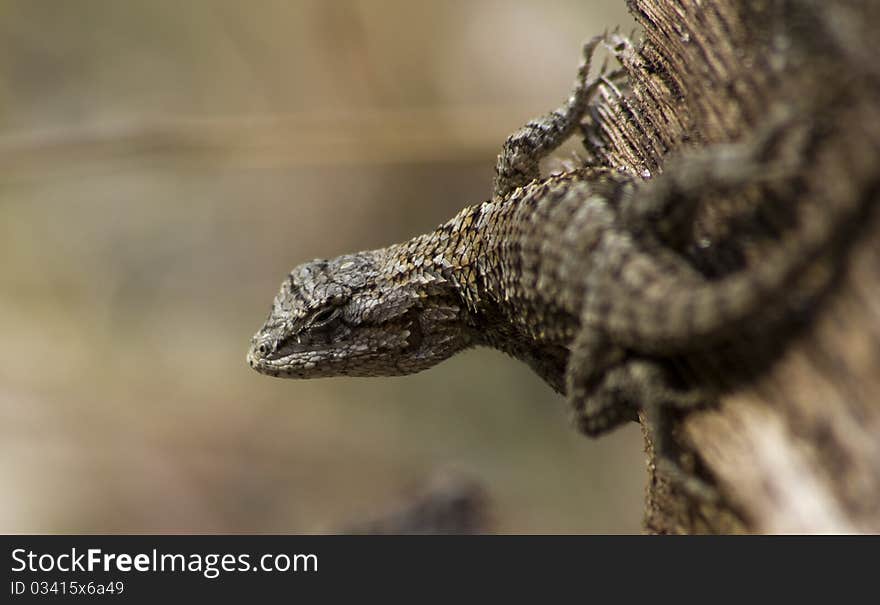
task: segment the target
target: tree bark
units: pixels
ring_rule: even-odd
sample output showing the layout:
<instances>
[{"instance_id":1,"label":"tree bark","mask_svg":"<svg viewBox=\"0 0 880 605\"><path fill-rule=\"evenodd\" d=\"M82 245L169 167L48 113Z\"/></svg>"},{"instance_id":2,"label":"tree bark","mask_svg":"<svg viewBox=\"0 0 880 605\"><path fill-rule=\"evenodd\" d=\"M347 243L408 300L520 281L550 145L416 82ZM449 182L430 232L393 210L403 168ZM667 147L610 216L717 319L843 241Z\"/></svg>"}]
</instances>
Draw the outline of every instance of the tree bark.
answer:
<instances>
[{"instance_id":1,"label":"tree bark","mask_svg":"<svg viewBox=\"0 0 880 605\"><path fill-rule=\"evenodd\" d=\"M646 531L661 533L745 532L880 532L880 213L874 211L880 196L880 63L874 50L880 23L880 2L683 0L629 0L630 9L644 30L642 42L634 47L620 39L615 53L630 77L626 90L604 85L584 142L593 160L646 178L661 171L670 154L748 137L776 107L801 115L820 144L804 153L797 170L800 186L771 190L760 182L729 195L708 195L702 202L687 254L710 278L761 262L764 241L779 228L771 216L806 203L832 204L856 199L866 210L840 233L832 252L801 280L820 284L822 294L805 298L792 291L775 330L752 334L746 330L734 344L681 362L725 393L716 405L679 416L672 433L682 451L681 464L696 477L714 484L721 494L720 502L703 501L654 472L651 440L646 438L649 461L649 482L645 518Z\"/></svg>"}]
</instances>

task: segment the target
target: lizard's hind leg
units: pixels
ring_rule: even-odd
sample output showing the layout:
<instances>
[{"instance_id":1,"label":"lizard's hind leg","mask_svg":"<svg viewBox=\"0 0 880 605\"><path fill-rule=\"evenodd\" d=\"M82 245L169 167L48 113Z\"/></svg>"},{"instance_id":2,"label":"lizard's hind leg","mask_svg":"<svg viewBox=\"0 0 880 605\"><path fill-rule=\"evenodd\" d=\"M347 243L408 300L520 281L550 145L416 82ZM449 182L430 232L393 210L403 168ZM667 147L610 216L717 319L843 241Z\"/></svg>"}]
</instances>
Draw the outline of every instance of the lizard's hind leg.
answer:
<instances>
[{"instance_id":1,"label":"lizard's hind leg","mask_svg":"<svg viewBox=\"0 0 880 605\"><path fill-rule=\"evenodd\" d=\"M596 437L626 422L638 419L636 409L625 393L607 382L610 374L624 358L625 354L623 350L611 346L598 331L587 325L582 327L571 346L566 369L566 395L574 415L574 422L582 433Z\"/></svg>"},{"instance_id":2,"label":"lizard's hind leg","mask_svg":"<svg viewBox=\"0 0 880 605\"><path fill-rule=\"evenodd\" d=\"M540 177L539 162L559 146L574 133L589 105L589 101L602 81L602 75L591 81L588 77L592 56L598 44L606 38L598 35L586 43L583 48L583 58L571 96L564 105L542 117L530 121L507 138L498 157L496 164L493 194L494 199L503 198L515 189Z\"/></svg>"},{"instance_id":3,"label":"lizard's hind leg","mask_svg":"<svg viewBox=\"0 0 880 605\"><path fill-rule=\"evenodd\" d=\"M706 404L711 396L698 388L682 389L674 388L666 370L659 361L631 357L626 351L609 346L596 329L586 326L579 334L572 346L566 373L567 396L574 414L574 421L581 432L593 437L600 435L630 420L638 420L637 411L643 411L653 446L655 463L658 471L690 495L704 502L714 502L718 496L717 491L710 485L686 472L678 461L678 454L670 434L669 414L672 409L690 409Z\"/></svg>"},{"instance_id":4,"label":"lizard's hind leg","mask_svg":"<svg viewBox=\"0 0 880 605\"><path fill-rule=\"evenodd\" d=\"M581 431L591 436L598 436L629 420L637 420L637 410L643 410L650 419L656 416L654 410L662 408L691 409L707 403L707 394L696 388L682 389L674 387L666 370L659 361L643 358L634 357L623 349L609 346L594 329L588 327L581 330L572 347L566 370L566 393L576 416L575 421Z\"/></svg>"},{"instance_id":5,"label":"lizard's hind leg","mask_svg":"<svg viewBox=\"0 0 880 605\"><path fill-rule=\"evenodd\" d=\"M802 129L792 128L796 123L788 112L780 110L772 112L770 118L750 136L739 142L719 144L696 151L687 152L670 160L669 164L662 173L643 183L634 183L622 192L619 209L622 219L633 231L648 230L678 248L692 236L691 229L698 204L709 194L734 190L746 185L767 183L793 176L792 154L796 157L799 149L805 144ZM779 153L780 144L787 140L791 144L787 155Z\"/></svg>"}]
</instances>

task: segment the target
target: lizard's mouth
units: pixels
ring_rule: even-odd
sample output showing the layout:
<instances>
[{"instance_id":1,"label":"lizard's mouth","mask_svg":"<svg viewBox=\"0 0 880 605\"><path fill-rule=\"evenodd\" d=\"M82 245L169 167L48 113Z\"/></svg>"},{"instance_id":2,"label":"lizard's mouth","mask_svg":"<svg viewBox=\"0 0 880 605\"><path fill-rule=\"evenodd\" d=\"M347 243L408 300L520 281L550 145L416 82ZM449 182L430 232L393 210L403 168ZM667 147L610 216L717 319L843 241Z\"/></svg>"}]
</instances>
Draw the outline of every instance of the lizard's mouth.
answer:
<instances>
[{"instance_id":1,"label":"lizard's mouth","mask_svg":"<svg viewBox=\"0 0 880 605\"><path fill-rule=\"evenodd\" d=\"M418 369L411 357L421 358L420 352L425 344L426 338L417 316L409 312L391 328L386 324L361 326L361 331L356 336L348 325L342 325L333 330L304 331L279 335L263 328L253 338L246 358L249 366L259 373L275 377L298 378L311 378L337 376L368 376L409 374Z\"/></svg>"},{"instance_id":2,"label":"lizard's mouth","mask_svg":"<svg viewBox=\"0 0 880 605\"><path fill-rule=\"evenodd\" d=\"M255 344L248 350L247 361L250 367L259 373L276 377L307 377L313 375L316 362L307 360L309 356L325 354L332 347L317 348L313 346L300 345L293 347L285 347L283 351L260 350L259 345Z\"/></svg>"},{"instance_id":3,"label":"lizard's mouth","mask_svg":"<svg viewBox=\"0 0 880 605\"><path fill-rule=\"evenodd\" d=\"M293 339L286 339L279 342L269 339L255 339L247 354L247 361L251 368L261 373L273 376L287 376L296 377L300 375L304 375L315 368L317 359L332 357L333 346L329 343L323 344L312 342L299 342Z\"/></svg>"},{"instance_id":4,"label":"lizard's mouth","mask_svg":"<svg viewBox=\"0 0 880 605\"><path fill-rule=\"evenodd\" d=\"M333 356L332 351L338 347L329 333L321 332L316 332L309 334L296 334L278 338L259 333L252 338L252 343L247 355L247 360L250 366L259 372L265 369L267 373L277 372L298 365L307 370L315 367L315 363L309 363L312 357L314 360L327 358Z\"/></svg>"},{"instance_id":5,"label":"lizard's mouth","mask_svg":"<svg viewBox=\"0 0 880 605\"><path fill-rule=\"evenodd\" d=\"M329 343L311 343L283 342L276 346L270 342L254 341L247 354L247 361L250 367L261 374L284 378L311 378L341 376L345 375L362 376L377 375L364 364L363 359L370 356L370 350L365 347L355 347ZM395 375L401 372L390 372Z\"/></svg>"}]
</instances>

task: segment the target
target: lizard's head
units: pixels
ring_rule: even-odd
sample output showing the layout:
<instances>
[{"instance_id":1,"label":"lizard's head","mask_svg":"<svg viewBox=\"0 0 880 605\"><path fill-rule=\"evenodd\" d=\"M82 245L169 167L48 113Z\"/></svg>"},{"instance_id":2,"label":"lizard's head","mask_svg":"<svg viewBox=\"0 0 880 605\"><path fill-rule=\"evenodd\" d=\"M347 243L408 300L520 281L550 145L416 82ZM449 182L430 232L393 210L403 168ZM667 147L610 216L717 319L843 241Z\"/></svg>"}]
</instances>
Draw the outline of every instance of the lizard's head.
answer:
<instances>
[{"instance_id":1,"label":"lizard's head","mask_svg":"<svg viewBox=\"0 0 880 605\"><path fill-rule=\"evenodd\" d=\"M449 294L449 287L443 279L425 272L397 266L389 260L385 250L342 256L332 260L317 260L297 266L283 282L266 323L253 338L247 357L249 365L258 372L278 377L301 378L340 376L370 376L410 374L432 366L467 346L458 306Z\"/></svg>"}]
</instances>

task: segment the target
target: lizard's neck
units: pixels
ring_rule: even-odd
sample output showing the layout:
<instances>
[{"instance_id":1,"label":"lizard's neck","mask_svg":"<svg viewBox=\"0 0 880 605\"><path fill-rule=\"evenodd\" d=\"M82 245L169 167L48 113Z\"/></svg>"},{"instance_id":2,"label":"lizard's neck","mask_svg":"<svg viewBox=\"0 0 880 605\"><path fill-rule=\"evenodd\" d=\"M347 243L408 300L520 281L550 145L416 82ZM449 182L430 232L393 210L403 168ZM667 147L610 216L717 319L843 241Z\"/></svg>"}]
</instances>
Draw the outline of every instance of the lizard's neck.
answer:
<instances>
[{"instance_id":1,"label":"lizard's neck","mask_svg":"<svg viewBox=\"0 0 880 605\"><path fill-rule=\"evenodd\" d=\"M396 284L405 284L418 298L435 297L454 300L461 311L462 324L478 326L485 316L497 313L504 298L503 284L499 277L499 272L493 269L500 254L502 245L496 235L499 220L504 220L505 203L487 202L463 208L456 216L433 231L385 249L384 274L393 276Z\"/></svg>"},{"instance_id":2,"label":"lizard's neck","mask_svg":"<svg viewBox=\"0 0 880 605\"><path fill-rule=\"evenodd\" d=\"M546 281L553 276L540 275L540 267L531 265L530 258L537 258L538 250L531 250L530 246L547 240L545 215L555 208L551 205L534 203L546 196L546 182L516 190L507 197L468 207L433 231L387 249L388 269L411 283L420 297L435 297L446 302L454 298L460 309L460 329L466 332L466 342L498 349L526 362L554 388L561 391L569 344L577 328L577 315L571 311L580 304L569 296L570 309L563 308L552 298L554 290Z\"/></svg>"}]
</instances>

